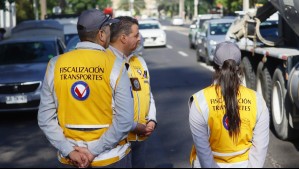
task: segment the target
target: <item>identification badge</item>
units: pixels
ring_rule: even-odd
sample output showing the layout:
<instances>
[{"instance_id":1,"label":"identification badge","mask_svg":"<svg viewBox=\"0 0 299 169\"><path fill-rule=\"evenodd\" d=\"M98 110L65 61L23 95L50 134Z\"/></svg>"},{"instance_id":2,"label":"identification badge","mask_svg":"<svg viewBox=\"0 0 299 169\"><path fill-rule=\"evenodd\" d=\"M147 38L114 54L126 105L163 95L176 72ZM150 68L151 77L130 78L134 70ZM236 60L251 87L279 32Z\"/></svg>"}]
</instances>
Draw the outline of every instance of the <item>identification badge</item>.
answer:
<instances>
[{"instance_id":1,"label":"identification badge","mask_svg":"<svg viewBox=\"0 0 299 169\"><path fill-rule=\"evenodd\" d=\"M130 78L130 79L132 86L133 90L136 91L140 91L141 89L140 83L138 79L139 78Z\"/></svg>"}]
</instances>

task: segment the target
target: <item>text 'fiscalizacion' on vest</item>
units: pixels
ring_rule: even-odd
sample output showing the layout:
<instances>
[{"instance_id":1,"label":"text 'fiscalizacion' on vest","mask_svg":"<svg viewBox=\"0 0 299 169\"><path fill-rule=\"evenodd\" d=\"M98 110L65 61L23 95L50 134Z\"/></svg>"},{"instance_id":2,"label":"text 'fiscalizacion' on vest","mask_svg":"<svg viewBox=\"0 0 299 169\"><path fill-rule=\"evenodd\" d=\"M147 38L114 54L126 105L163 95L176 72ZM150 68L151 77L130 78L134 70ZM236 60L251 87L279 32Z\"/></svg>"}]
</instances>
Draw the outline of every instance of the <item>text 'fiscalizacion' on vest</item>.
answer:
<instances>
[{"instance_id":1,"label":"text 'fiscalizacion' on vest","mask_svg":"<svg viewBox=\"0 0 299 169\"><path fill-rule=\"evenodd\" d=\"M103 80L103 74L105 73L104 68L98 67L61 67L60 70L60 74L61 80Z\"/></svg>"}]
</instances>

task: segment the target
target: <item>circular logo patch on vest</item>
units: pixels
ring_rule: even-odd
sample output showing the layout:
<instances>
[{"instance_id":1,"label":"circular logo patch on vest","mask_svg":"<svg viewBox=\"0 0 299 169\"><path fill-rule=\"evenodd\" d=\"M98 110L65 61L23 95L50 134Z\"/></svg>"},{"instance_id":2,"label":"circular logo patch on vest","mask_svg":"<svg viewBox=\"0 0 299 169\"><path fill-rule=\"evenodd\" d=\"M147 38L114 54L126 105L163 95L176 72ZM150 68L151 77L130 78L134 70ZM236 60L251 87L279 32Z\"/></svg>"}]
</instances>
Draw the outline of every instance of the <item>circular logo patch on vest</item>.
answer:
<instances>
[{"instance_id":1,"label":"circular logo patch on vest","mask_svg":"<svg viewBox=\"0 0 299 169\"><path fill-rule=\"evenodd\" d=\"M229 125L228 116L226 115L224 115L223 120L223 125L226 130L229 130Z\"/></svg>"},{"instance_id":2,"label":"circular logo patch on vest","mask_svg":"<svg viewBox=\"0 0 299 169\"><path fill-rule=\"evenodd\" d=\"M141 88L140 87L140 85L138 79L135 79L133 83L134 83L134 87L137 89Z\"/></svg>"},{"instance_id":3,"label":"circular logo patch on vest","mask_svg":"<svg viewBox=\"0 0 299 169\"><path fill-rule=\"evenodd\" d=\"M74 83L72 86L71 90L72 96L76 99L80 101L84 101L85 100L89 97L90 91L88 84L82 81L81 81Z\"/></svg>"}]
</instances>

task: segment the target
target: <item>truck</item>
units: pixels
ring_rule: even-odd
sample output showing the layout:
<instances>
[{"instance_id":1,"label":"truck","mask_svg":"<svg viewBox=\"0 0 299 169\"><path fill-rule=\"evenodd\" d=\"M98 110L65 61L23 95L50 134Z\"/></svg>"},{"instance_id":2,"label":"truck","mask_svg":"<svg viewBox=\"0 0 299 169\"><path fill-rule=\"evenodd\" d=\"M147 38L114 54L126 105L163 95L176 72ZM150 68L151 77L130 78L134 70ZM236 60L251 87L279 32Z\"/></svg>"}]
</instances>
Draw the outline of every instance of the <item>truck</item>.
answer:
<instances>
[{"instance_id":1,"label":"truck","mask_svg":"<svg viewBox=\"0 0 299 169\"><path fill-rule=\"evenodd\" d=\"M239 47L242 53L242 64L244 68L244 82L247 87L255 90L263 96L270 111L271 124L277 137L283 140L289 140L297 138L299 135L299 64L299 0L269 0L265 5L253 11L247 13L242 17L234 22L228 33L228 39L235 42ZM261 25L271 16L277 12L279 13L277 28L278 37L275 41L271 41L263 37L261 33Z\"/></svg>"}]
</instances>

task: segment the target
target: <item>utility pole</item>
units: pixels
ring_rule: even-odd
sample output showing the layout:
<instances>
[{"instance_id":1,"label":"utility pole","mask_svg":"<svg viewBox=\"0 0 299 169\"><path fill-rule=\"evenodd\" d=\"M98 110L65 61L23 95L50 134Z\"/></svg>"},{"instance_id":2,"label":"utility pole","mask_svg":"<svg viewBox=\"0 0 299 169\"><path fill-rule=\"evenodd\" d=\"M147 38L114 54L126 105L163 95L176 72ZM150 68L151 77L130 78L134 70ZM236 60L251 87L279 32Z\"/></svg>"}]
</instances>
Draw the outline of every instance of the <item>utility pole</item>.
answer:
<instances>
[{"instance_id":1,"label":"utility pole","mask_svg":"<svg viewBox=\"0 0 299 169\"><path fill-rule=\"evenodd\" d=\"M184 18L185 17L184 14L184 0L179 0L179 13L180 17Z\"/></svg>"},{"instance_id":2,"label":"utility pole","mask_svg":"<svg viewBox=\"0 0 299 169\"><path fill-rule=\"evenodd\" d=\"M246 12L249 10L249 3L250 5L249 0L243 0L243 11Z\"/></svg>"},{"instance_id":3,"label":"utility pole","mask_svg":"<svg viewBox=\"0 0 299 169\"><path fill-rule=\"evenodd\" d=\"M198 0L194 0L194 16L192 17L197 18L198 14L198 4L199 4Z\"/></svg>"},{"instance_id":4,"label":"utility pole","mask_svg":"<svg viewBox=\"0 0 299 169\"><path fill-rule=\"evenodd\" d=\"M40 0L41 8L41 20L44 20L46 15L47 15L47 1L45 0Z\"/></svg>"},{"instance_id":5,"label":"utility pole","mask_svg":"<svg viewBox=\"0 0 299 169\"><path fill-rule=\"evenodd\" d=\"M38 20L39 19L38 16L37 1L38 0L34 0L33 3L34 12L35 16L35 20Z\"/></svg>"},{"instance_id":6,"label":"utility pole","mask_svg":"<svg viewBox=\"0 0 299 169\"><path fill-rule=\"evenodd\" d=\"M15 2L13 1L8 1L9 3L10 18L10 28L14 27L15 23L14 25L14 22L13 16L15 16Z\"/></svg>"},{"instance_id":7,"label":"utility pole","mask_svg":"<svg viewBox=\"0 0 299 169\"><path fill-rule=\"evenodd\" d=\"M133 16L134 8L134 0L129 0L130 2L130 11L132 16Z\"/></svg>"}]
</instances>

